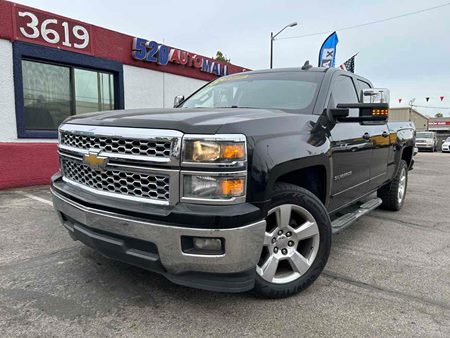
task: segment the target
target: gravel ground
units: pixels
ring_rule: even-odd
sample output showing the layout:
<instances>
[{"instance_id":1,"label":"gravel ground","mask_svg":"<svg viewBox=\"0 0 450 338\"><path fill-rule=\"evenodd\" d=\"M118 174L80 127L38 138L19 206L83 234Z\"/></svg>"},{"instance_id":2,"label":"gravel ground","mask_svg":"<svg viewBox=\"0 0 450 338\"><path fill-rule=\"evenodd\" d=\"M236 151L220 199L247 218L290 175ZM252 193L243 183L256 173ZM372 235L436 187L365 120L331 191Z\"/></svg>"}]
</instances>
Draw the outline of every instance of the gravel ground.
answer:
<instances>
[{"instance_id":1,"label":"gravel ground","mask_svg":"<svg viewBox=\"0 0 450 338\"><path fill-rule=\"evenodd\" d=\"M407 198L403 209L398 213L376 210L336 236L328 264L322 276L305 292L284 300L270 300L258 299L249 294L221 294L186 288L172 284L159 275L107 259L77 242L73 242L59 223L51 205L48 186L0 191L0 336L71 336L271 336L359 336L450 337L450 192L450 155L439 153L418 153L415 168L410 174Z\"/></svg>"}]
</instances>

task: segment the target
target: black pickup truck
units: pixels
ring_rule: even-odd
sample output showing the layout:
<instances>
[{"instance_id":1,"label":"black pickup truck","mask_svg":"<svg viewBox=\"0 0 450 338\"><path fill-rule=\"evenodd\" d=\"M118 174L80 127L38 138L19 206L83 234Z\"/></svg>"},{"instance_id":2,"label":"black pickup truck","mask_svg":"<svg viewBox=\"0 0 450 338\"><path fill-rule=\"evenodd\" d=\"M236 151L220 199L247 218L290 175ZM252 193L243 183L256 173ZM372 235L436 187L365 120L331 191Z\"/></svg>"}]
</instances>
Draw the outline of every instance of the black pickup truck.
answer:
<instances>
[{"instance_id":1,"label":"black pickup truck","mask_svg":"<svg viewBox=\"0 0 450 338\"><path fill-rule=\"evenodd\" d=\"M51 188L55 208L62 223L72 237L112 258L163 274L169 280L182 285L216 291L241 292L250 290L269 297L284 297L304 289L314 282L326 265L332 241L332 233L341 230L366 213L380 206L389 210L399 210L404 203L407 186L408 171L413 165L414 127L411 123L388 123L388 89L374 89L368 79L337 69L314 68L307 65L301 68L254 71L222 77L206 85L187 98L176 97L176 108L111 111L71 117L60 126L58 147L61 170L53 176Z\"/></svg>"}]
</instances>

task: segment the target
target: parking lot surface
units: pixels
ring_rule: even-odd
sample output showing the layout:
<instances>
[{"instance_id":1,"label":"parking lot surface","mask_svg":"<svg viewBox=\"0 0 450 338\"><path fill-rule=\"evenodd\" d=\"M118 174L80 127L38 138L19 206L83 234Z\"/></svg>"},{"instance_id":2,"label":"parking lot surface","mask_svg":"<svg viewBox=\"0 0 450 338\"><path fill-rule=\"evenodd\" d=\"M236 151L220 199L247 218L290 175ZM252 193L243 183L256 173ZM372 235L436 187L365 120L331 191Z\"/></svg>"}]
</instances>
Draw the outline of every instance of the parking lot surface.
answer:
<instances>
[{"instance_id":1,"label":"parking lot surface","mask_svg":"<svg viewBox=\"0 0 450 338\"><path fill-rule=\"evenodd\" d=\"M58 221L51 204L51 198L47 186L0 191L0 336L171 336L358 336L449 337L450 331L450 155L439 153L418 153L414 170L410 172L407 198L403 209L399 212L375 211L335 236L329 261L323 274L309 289L291 298L279 300L258 299L250 294L221 294L186 288L172 284L159 275L107 259L77 242L73 242Z\"/></svg>"}]
</instances>

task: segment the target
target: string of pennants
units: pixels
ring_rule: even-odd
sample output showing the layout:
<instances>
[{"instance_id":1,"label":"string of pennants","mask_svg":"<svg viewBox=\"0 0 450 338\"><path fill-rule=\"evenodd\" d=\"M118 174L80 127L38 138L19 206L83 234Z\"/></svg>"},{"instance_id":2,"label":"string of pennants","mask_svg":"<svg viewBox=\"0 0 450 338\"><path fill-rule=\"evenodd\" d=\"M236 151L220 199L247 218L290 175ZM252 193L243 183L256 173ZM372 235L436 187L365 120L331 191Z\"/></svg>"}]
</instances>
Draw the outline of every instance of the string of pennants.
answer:
<instances>
[{"instance_id":1,"label":"string of pennants","mask_svg":"<svg viewBox=\"0 0 450 338\"><path fill-rule=\"evenodd\" d=\"M441 96L439 97L441 102L444 100L444 96ZM431 97L425 97L426 102L429 102L430 98ZM398 103L401 103L403 99L402 98L398 98Z\"/></svg>"}]
</instances>

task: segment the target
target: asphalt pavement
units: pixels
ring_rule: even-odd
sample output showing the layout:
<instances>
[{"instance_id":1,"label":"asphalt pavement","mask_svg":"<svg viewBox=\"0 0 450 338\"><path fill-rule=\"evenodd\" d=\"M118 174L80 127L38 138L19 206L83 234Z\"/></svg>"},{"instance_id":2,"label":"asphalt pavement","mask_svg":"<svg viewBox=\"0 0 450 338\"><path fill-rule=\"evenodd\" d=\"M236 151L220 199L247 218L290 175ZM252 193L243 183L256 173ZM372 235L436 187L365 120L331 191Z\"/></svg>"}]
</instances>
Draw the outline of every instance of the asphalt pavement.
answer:
<instances>
[{"instance_id":1,"label":"asphalt pavement","mask_svg":"<svg viewBox=\"0 0 450 338\"><path fill-rule=\"evenodd\" d=\"M0 191L0 336L39 336L43 337L152 336L295 336L299 337L330 336L346 337L351 336L450 337L450 154L434 153L418 153L415 168L410 174L406 202L400 213L376 210L334 237L330 259L323 274L309 289L288 299L276 300L259 299L250 294L225 294L202 291L174 285L157 274L107 259L79 243L72 241L64 228L60 225L52 207L48 186Z\"/></svg>"}]
</instances>

